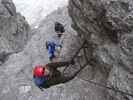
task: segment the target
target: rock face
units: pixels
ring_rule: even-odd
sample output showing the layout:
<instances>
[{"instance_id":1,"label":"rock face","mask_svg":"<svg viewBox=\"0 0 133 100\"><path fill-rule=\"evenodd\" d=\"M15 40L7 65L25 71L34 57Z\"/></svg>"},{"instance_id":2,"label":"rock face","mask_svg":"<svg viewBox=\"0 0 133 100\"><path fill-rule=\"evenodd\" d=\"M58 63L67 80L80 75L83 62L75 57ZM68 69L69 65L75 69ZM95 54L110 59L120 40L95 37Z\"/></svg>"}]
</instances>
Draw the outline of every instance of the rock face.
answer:
<instances>
[{"instance_id":1,"label":"rock face","mask_svg":"<svg viewBox=\"0 0 133 100\"><path fill-rule=\"evenodd\" d=\"M16 9L12 1L13 0L0 0L0 53L4 51L9 52L17 52L23 49L25 44L27 43L27 41L29 38L30 37L29 30L30 29L28 24L23 16L21 16L18 12L17 14Z\"/></svg>"},{"instance_id":2,"label":"rock face","mask_svg":"<svg viewBox=\"0 0 133 100\"><path fill-rule=\"evenodd\" d=\"M43 91L43 92L38 89L34 84L32 81L32 67L37 64L44 64L48 63L48 59L47 54L45 47L45 42L49 36L50 35L55 34L54 29L54 21L58 21L64 24L65 26L66 32L67 30L69 34L70 33L74 31L71 27L71 20L69 16L68 15L67 8L63 8L54 12L48 16L47 15L46 19L41 22L38 28L32 31L34 35L32 37L28 42L23 51L16 54L11 55L8 59L4 64L0 66L0 100L49 100L88 100L88 98L95 98L94 94L97 90L94 85L89 84L81 79L77 78L76 78L70 82L63 84L57 85ZM100 99L101 97L102 92L98 94ZM90 95L87 94L92 94Z\"/></svg>"},{"instance_id":3,"label":"rock face","mask_svg":"<svg viewBox=\"0 0 133 100\"><path fill-rule=\"evenodd\" d=\"M4 57L6 58L5 55L11 52L22 50L23 51L9 56L0 67L0 100L64 100L133 100L133 97L117 92L112 91L98 86L83 80L92 80L101 84L115 88L128 93L133 94L133 76L133 70L132 66L133 54L132 41L133 43L132 24L133 26L132 19L133 15L132 14L133 4L132 0L70 0L69 5L69 15L66 8L59 9L59 10L46 17L46 19L41 22L37 29L32 30L32 33L28 34L29 27L24 18L20 14L16 13L15 7L11 0L0 0L0 51L5 56L1 55L0 59ZM81 52L76 60L75 60L77 65L81 65L86 61L90 63L76 78L69 82L65 84L61 84L50 88L42 92L33 84L31 71L33 66L36 64L46 64L48 61L47 55L45 47L45 42L50 35L54 34L54 21L58 21L66 25L65 28L68 33L75 33L79 40L76 38L72 39L70 35L70 41L66 42L63 46L66 46L61 53L66 59L70 59L68 55L74 53L76 49L68 47L73 47L82 41L87 40L87 45ZM77 33L71 28L70 24L76 29ZM26 45L26 41L30 38L30 34L33 35ZM69 16L71 16L73 23L73 25ZM74 68L78 68L75 65Z\"/></svg>"},{"instance_id":4,"label":"rock face","mask_svg":"<svg viewBox=\"0 0 133 100\"><path fill-rule=\"evenodd\" d=\"M133 62L132 64L133 56L133 25L133 1L131 0L70 0L69 5L69 14L73 21L72 27L76 29L80 37L84 38L83 39L88 41L88 50L86 50L87 54L88 54L87 58L88 60L91 58L95 60L95 63L89 68L92 69L90 75L94 76L91 79L96 81L97 82L110 86L128 93L133 94L133 76ZM127 95L116 92L110 91L106 89L102 94L107 94L101 98L97 99L88 99L91 100L133 100L133 97L131 97ZM98 88L98 91L94 94L97 94L101 92Z\"/></svg>"}]
</instances>

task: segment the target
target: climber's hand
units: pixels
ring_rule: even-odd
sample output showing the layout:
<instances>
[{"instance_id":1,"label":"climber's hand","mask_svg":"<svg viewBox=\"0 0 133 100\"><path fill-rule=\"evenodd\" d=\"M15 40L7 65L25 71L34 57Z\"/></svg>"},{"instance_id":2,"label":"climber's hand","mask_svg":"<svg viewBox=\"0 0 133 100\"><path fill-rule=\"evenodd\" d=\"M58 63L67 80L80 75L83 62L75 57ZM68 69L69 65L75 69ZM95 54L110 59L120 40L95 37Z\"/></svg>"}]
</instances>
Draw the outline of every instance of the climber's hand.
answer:
<instances>
[{"instance_id":1,"label":"climber's hand","mask_svg":"<svg viewBox=\"0 0 133 100\"><path fill-rule=\"evenodd\" d=\"M43 91L45 90L41 87L38 88L42 91Z\"/></svg>"},{"instance_id":2,"label":"climber's hand","mask_svg":"<svg viewBox=\"0 0 133 100\"><path fill-rule=\"evenodd\" d=\"M71 59L70 64L74 65L76 63L74 62L76 61L72 60Z\"/></svg>"}]
</instances>

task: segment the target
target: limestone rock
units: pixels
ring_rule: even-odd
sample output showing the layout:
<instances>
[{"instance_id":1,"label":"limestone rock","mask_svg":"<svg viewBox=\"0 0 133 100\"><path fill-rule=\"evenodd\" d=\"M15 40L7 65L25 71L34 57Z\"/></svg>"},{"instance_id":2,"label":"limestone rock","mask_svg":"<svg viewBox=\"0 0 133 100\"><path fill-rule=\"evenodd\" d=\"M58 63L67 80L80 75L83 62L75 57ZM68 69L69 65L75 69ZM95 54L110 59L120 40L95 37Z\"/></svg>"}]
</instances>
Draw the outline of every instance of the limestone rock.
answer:
<instances>
[{"instance_id":1,"label":"limestone rock","mask_svg":"<svg viewBox=\"0 0 133 100\"><path fill-rule=\"evenodd\" d=\"M22 50L30 37L29 30L30 28L27 22L23 16L21 16L18 12L17 14L15 6L12 1L13 0L0 0L0 53L4 52L3 51L8 53L11 52L17 52Z\"/></svg>"},{"instance_id":2,"label":"limestone rock","mask_svg":"<svg viewBox=\"0 0 133 100\"><path fill-rule=\"evenodd\" d=\"M72 32L71 25L71 20L69 16L68 15L67 8L63 8L54 12L50 15L44 20L42 22L37 29L34 30L35 34L32 37L28 42L23 51L16 54L10 55L8 59L0 68L0 95L1 100L13 100L17 99L22 100L44 100L42 99L49 100L75 100L73 99L80 100L88 100L88 98L94 98L94 100L99 100L99 98L95 98L94 94L97 90L96 91L95 86L89 84L81 79L77 78L65 84L60 84L56 86L54 86L48 89L44 89L44 91L43 92L38 89L35 85L32 80L32 67L37 64L45 64L49 62L48 59L47 52L45 48L45 42L49 36L50 35L55 34L54 29L54 21L58 21L66 25L65 29L70 32ZM104 95L100 96L102 92L97 95L101 98ZM88 95L88 94L92 94L93 95ZM67 52L66 49L64 50ZM94 92L90 91L93 90ZM68 53L64 53L67 54L69 54Z\"/></svg>"},{"instance_id":3,"label":"limestone rock","mask_svg":"<svg viewBox=\"0 0 133 100\"><path fill-rule=\"evenodd\" d=\"M132 45L133 39L132 40L133 31L133 27L132 29L133 23L132 22L133 14L132 16L133 10L132 12L133 6L133 1L131 0L70 0L69 5L69 14L72 18L73 22L72 26L77 30L78 34L86 40L87 40L89 45L88 44L89 49L86 54L90 54L90 50L92 51L90 56L88 56L88 60L91 56L91 58L95 59L95 64L91 67L93 68L92 73L94 73L92 79L103 84L103 83L108 84L108 85L126 92L133 94L133 90L132 92L133 87L132 82L133 82L132 78L133 70L132 64L133 65L132 61L133 57ZM120 93L116 93L112 91L107 91L106 95L107 96L99 100L107 99L105 100L132 100L133 98L127 95L126 95ZM96 94L100 92L101 91L97 91ZM91 100L96 100L94 99L88 99ZM102 76L102 80L101 82L101 78ZM105 92L102 93L105 94ZM97 73L100 72L99 74Z\"/></svg>"}]
</instances>

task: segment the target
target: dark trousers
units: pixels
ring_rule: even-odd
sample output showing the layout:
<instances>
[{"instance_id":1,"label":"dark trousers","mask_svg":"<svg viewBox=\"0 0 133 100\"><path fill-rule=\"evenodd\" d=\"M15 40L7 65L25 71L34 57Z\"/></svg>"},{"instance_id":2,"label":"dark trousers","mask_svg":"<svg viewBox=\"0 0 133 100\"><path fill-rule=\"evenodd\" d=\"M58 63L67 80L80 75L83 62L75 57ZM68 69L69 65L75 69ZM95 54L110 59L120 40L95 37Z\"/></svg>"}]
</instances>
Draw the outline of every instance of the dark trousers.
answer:
<instances>
[{"instance_id":1,"label":"dark trousers","mask_svg":"<svg viewBox=\"0 0 133 100\"><path fill-rule=\"evenodd\" d=\"M48 63L46 66L50 67L50 69L53 69L52 74L53 75L49 78L50 79L46 81L43 86L45 88L49 88L50 86L62 83L64 83L72 79L73 77L74 79L74 75L70 76L72 75L68 76L66 76L61 73L61 72L57 70L57 68L70 65L71 63L71 61L67 61L69 62L60 62Z\"/></svg>"}]
</instances>

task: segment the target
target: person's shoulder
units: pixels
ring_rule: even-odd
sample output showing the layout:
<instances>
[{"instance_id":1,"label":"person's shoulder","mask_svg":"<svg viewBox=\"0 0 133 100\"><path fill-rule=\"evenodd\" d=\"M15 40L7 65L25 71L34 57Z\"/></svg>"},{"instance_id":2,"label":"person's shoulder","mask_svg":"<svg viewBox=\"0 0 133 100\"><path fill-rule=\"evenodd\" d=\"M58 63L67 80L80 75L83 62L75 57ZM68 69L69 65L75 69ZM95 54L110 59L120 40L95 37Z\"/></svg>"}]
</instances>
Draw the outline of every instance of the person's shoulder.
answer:
<instances>
[{"instance_id":1,"label":"person's shoulder","mask_svg":"<svg viewBox=\"0 0 133 100\"><path fill-rule=\"evenodd\" d=\"M48 37L47 40L48 41L54 41L54 40L56 36L54 35L52 35Z\"/></svg>"}]
</instances>

